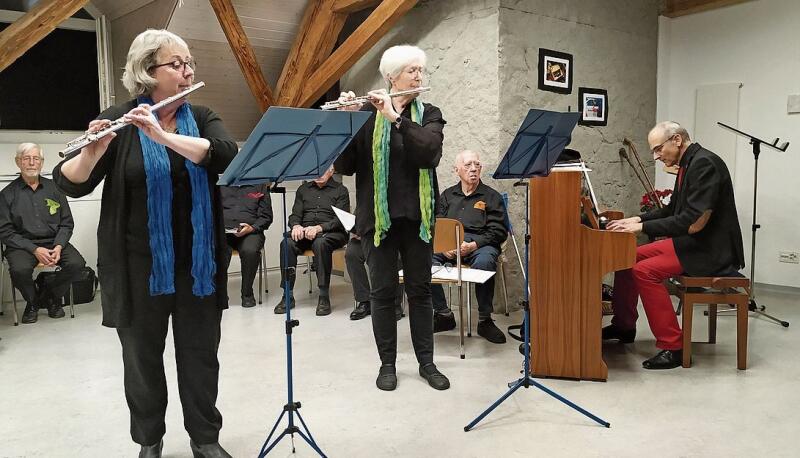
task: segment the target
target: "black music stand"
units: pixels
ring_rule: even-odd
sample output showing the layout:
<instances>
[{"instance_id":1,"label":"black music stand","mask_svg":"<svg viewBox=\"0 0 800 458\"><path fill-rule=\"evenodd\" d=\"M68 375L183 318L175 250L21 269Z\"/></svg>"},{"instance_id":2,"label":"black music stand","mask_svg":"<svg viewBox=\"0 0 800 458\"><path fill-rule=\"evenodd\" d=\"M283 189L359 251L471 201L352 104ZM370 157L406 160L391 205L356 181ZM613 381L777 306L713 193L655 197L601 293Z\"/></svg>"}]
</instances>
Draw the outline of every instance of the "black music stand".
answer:
<instances>
[{"instance_id":1,"label":"black music stand","mask_svg":"<svg viewBox=\"0 0 800 458\"><path fill-rule=\"evenodd\" d=\"M752 151L754 159L754 169L753 202L752 206L753 212L751 230L752 231L751 244L750 279L751 282L750 295L748 307L749 311L763 316L785 327L789 327L789 322L781 320L766 313L764 305L759 306L755 300L755 277L756 231L761 227L757 222L756 214L758 189L758 162L762 144L768 147L781 152L785 152L789 146L789 142L785 142L778 147L778 137L771 143L765 141L718 121L718 125L737 134L747 139L752 146Z\"/></svg>"},{"instance_id":2,"label":"black music stand","mask_svg":"<svg viewBox=\"0 0 800 458\"><path fill-rule=\"evenodd\" d=\"M494 179L520 179L514 186L529 186L521 179L547 176L562 150L571 142L571 133L578 121L580 113L562 113L531 109L519 129L514 140L493 175ZM536 381L531 377L530 348L530 318L528 269L524 268L525 286L523 290L524 298L522 304L524 312L524 356L522 377L508 384L509 389L495 402L464 428L465 432L469 431L518 389L522 387L527 388L534 386L600 424L608 428L610 424ZM529 264L530 222L526 214L525 255L525 266ZM529 205L529 194L526 188L526 210Z\"/></svg>"},{"instance_id":3,"label":"black music stand","mask_svg":"<svg viewBox=\"0 0 800 458\"><path fill-rule=\"evenodd\" d=\"M284 229L288 228L285 187L277 186L282 182L318 178L327 170L371 115L367 112L329 111L275 107L270 107L249 137L244 146L219 179L218 185L237 186L250 184L271 183L271 192L282 194ZM302 403L294 401L292 359L292 328L299 326L299 320L292 319L289 295L290 276L294 276L294 269L287 267L284 284L285 320L287 363L287 402L259 452L259 458L263 457L271 451L283 437L290 435L294 454L294 433L298 434L322 457L326 456L318 446L299 412ZM288 415L288 426L270 443L284 415ZM288 265L288 249L284 254L284 265ZM302 425L302 429L294 423L295 414ZM288 231L284 230L284 243L288 243Z\"/></svg>"}]
</instances>

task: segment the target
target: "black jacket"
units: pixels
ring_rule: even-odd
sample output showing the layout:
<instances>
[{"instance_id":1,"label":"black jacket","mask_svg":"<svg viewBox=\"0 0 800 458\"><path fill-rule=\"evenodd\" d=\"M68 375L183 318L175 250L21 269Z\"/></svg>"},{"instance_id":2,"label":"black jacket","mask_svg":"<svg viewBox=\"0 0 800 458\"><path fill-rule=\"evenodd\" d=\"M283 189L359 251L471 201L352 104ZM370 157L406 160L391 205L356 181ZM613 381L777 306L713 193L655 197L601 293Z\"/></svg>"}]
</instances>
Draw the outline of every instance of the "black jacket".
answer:
<instances>
[{"instance_id":1,"label":"black jacket","mask_svg":"<svg viewBox=\"0 0 800 458\"><path fill-rule=\"evenodd\" d=\"M40 176L38 188L34 192L20 176L6 186L0 193L0 239L9 248L22 249L33 252L40 246L50 247L59 245L65 248L73 233L74 222L67 198L50 179ZM57 203L57 207L46 203L48 199Z\"/></svg>"},{"instance_id":2,"label":"black jacket","mask_svg":"<svg viewBox=\"0 0 800 458\"><path fill-rule=\"evenodd\" d=\"M289 229L296 225L306 227L320 225L324 233L337 232L346 233L345 229L333 210L332 206L348 212L350 211L349 191L344 185L330 178L323 187L319 187L312 181L304 182L297 189L291 215L288 219L288 225Z\"/></svg>"},{"instance_id":3,"label":"black jacket","mask_svg":"<svg viewBox=\"0 0 800 458\"><path fill-rule=\"evenodd\" d=\"M489 244L499 249L507 237L507 230L505 226L505 209L501 195L493 189L481 182L472 194L465 196L460 182L444 191L442 191L435 216L456 219L462 222L465 232L464 241L469 242L476 241L478 248Z\"/></svg>"},{"instance_id":4,"label":"black jacket","mask_svg":"<svg viewBox=\"0 0 800 458\"><path fill-rule=\"evenodd\" d=\"M446 123L438 107L425 103L421 126L410 120L410 103L403 112L400 129L391 126L388 195L390 219L404 218L414 221L421 221L421 213L419 207L419 169L436 169L442 156L443 128ZM363 236L374 230L374 203L372 141L375 122L375 107L368 103L361 110L374 113L334 164L335 170L343 175L356 175L356 224L354 232ZM436 173L432 173L434 197L438 202L439 192Z\"/></svg>"},{"instance_id":5,"label":"black jacket","mask_svg":"<svg viewBox=\"0 0 800 458\"><path fill-rule=\"evenodd\" d=\"M640 215L643 222L643 232L653 237L669 237L673 239L677 256L685 272L693 276L712 276L744 268L744 257L742 237L734 197L733 187L729 172L723 160L718 156L697 143L692 143L681 158L680 165L684 170L680 187L677 183L668 206Z\"/></svg>"},{"instance_id":6,"label":"black jacket","mask_svg":"<svg viewBox=\"0 0 800 458\"><path fill-rule=\"evenodd\" d=\"M104 179L98 230L98 275L101 285L101 301L103 312L103 325L111 327L130 327L131 308L128 277L126 236L128 216L126 205L129 190L126 184L126 159L133 154L141 155L141 145L137 130L132 124L116 131L117 135L93 170L88 180L80 184L73 183L62 175L61 168L64 162L79 154L80 150L73 153L53 169L53 178L58 187L69 197L80 197L88 194ZM236 143L231 139L218 115L206 107L193 105L192 110L201 137L209 140L211 144L207 157L201 165L207 169L209 189L211 194L214 230L216 270L215 291L218 307L225 309L228 305L226 250L223 216L220 193L216 182L238 151ZM136 106L136 101L132 100L112 107L99 115L98 119L117 119Z\"/></svg>"},{"instance_id":7,"label":"black jacket","mask_svg":"<svg viewBox=\"0 0 800 458\"><path fill-rule=\"evenodd\" d=\"M220 186L225 227L229 229L238 228L240 223L247 223L257 231L266 231L273 221L273 216L269 191L269 186L265 184L259 185L247 185L239 187L233 186Z\"/></svg>"}]
</instances>

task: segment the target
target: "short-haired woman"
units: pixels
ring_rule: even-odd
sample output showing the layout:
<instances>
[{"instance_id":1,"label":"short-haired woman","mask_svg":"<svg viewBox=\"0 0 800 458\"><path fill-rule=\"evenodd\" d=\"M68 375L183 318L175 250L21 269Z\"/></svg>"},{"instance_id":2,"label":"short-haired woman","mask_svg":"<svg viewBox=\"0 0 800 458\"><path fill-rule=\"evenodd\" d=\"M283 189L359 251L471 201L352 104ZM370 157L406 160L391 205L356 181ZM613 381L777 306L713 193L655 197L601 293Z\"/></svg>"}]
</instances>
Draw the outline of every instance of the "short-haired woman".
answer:
<instances>
[{"instance_id":1,"label":"short-haired woman","mask_svg":"<svg viewBox=\"0 0 800 458\"><path fill-rule=\"evenodd\" d=\"M219 117L208 108L190 104L183 98L152 113L149 106L185 90L193 84L195 64L185 40L165 30L148 30L138 35L131 44L122 80L134 99L110 108L89 123L88 132L99 132L112 120L124 116L131 124L68 156L53 172L54 180L68 196L79 197L88 194L104 179L98 234L98 268L102 289L103 325L116 328L122 347L125 392L130 412L132 440L141 445L140 457L160 457L166 428L167 386L162 356L170 318L172 322L179 393L191 448L195 457L230 457L217 442L223 419L215 406L218 389L219 362L217 357L222 309L227 307L225 240L219 189L214 184L238 151Z\"/></svg>"},{"instance_id":2,"label":"short-haired woman","mask_svg":"<svg viewBox=\"0 0 800 458\"><path fill-rule=\"evenodd\" d=\"M434 226L435 202L438 198L438 185L435 171L442 154L444 120L438 107L418 101L415 94L390 98L385 90L369 92L370 102L364 106L354 105L343 109L370 111L374 114L335 163L335 170L346 175L356 174L356 232L362 235L362 243L369 269L371 288L370 298L374 334L381 362L376 384L380 390L395 390L397 383L395 364L397 351L397 329L394 306L398 282L398 254L404 269L404 284L409 303L409 317L412 341L419 365L419 373L435 389L444 390L450 387L449 381L433 364L433 324L431 290L432 239ZM425 52L416 46L403 45L389 48L383 54L379 68L392 93L422 87L426 57ZM352 99L355 95L351 92L341 93L340 101Z\"/></svg>"}]
</instances>

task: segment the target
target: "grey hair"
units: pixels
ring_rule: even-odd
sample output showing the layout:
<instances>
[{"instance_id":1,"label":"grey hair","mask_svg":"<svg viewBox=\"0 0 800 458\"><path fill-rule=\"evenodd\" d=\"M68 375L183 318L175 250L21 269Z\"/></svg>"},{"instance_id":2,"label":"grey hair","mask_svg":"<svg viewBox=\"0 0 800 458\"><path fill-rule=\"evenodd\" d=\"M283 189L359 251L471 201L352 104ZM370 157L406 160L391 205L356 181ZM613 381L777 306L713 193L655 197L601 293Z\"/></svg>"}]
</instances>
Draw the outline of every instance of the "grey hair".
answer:
<instances>
[{"instance_id":1,"label":"grey hair","mask_svg":"<svg viewBox=\"0 0 800 458\"><path fill-rule=\"evenodd\" d=\"M379 66L379 70L386 83L390 82L389 77L395 78L402 72L405 67L413 63L419 62L424 68L427 59L424 51L418 47L411 45L398 45L388 48L383 54Z\"/></svg>"},{"instance_id":2,"label":"grey hair","mask_svg":"<svg viewBox=\"0 0 800 458\"><path fill-rule=\"evenodd\" d=\"M475 154L478 159L479 162L480 160L480 154L476 151L467 149L459 152L456 157L454 162L457 167L459 163L463 165L463 158L465 154L470 153Z\"/></svg>"},{"instance_id":3,"label":"grey hair","mask_svg":"<svg viewBox=\"0 0 800 458\"><path fill-rule=\"evenodd\" d=\"M680 135L684 142L690 142L691 140L688 131L678 123L673 121L665 121L659 123L655 125L651 131L657 131L662 132L666 135L668 139L673 137L675 135Z\"/></svg>"},{"instance_id":4,"label":"grey hair","mask_svg":"<svg viewBox=\"0 0 800 458\"><path fill-rule=\"evenodd\" d=\"M19 144L16 150L16 159L20 158L25 153L34 149L38 150L40 158L44 159L44 156L42 148L39 144L30 142L26 142Z\"/></svg>"},{"instance_id":5,"label":"grey hair","mask_svg":"<svg viewBox=\"0 0 800 458\"><path fill-rule=\"evenodd\" d=\"M129 49L122 79L123 84L132 97L136 97L150 94L157 84L157 80L150 75L149 71L156 63L158 51L165 46L172 45L179 45L188 48L186 42L176 34L163 29L148 29L135 37Z\"/></svg>"}]
</instances>

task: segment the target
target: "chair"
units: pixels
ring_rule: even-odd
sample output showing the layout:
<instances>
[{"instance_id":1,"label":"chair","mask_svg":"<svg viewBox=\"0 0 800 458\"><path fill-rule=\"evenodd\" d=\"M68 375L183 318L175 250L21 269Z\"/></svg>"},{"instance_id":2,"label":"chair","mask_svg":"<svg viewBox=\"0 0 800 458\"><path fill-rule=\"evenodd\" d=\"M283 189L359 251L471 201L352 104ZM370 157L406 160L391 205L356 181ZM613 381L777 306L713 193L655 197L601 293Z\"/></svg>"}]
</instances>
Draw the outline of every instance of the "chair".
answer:
<instances>
[{"instance_id":1,"label":"chair","mask_svg":"<svg viewBox=\"0 0 800 458\"><path fill-rule=\"evenodd\" d=\"M2 300L5 290L5 278L6 272L10 272L10 270L7 259L5 258L4 245L2 248L2 263L0 263L0 315L4 315ZM18 326L19 324L17 305L16 289L13 284L13 280L9 279L12 287L11 291L13 308L14 326ZM49 268L40 263L34 267L33 274L34 280L41 272L55 270L58 269ZM74 310L74 301L72 284L70 284L69 293L70 301L69 306L71 319L75 317Z\"/></svg>"},{"instance_id":2,"label":"chair","mask_svg":"<svg viewBox=\"0 0 800 458\"><path fill-rule=\"evenodd\" d=\"M674 278L673 282L677 288L677 295L680 301L679 306L679 313L682 308L683 360L681 365L685 368L691 367L691 341L693 306L701 304L708 304L708 328L709 338L708 343L716 343L717 304L730 304L736 306L737 324L737 368L744 371L747 366L748 311L751 284L749 279L741 275L733 276L709 277L693 277L684 275Z\"/></svg>"},{"instance_id":3,"label":"chair","mask_svg":"<svg viewBox=\"0 0 800 458\"><path fill-rule=\"evenodd\" d=\"M258 304L262 304L263 284L264 286L263 277L263 271L266 264L265 253L263 246L260 252L260 256L258 272L259 284L258 293ZM239 256L239 251L234 249L232 252L232 256ZM267 287L267 293L268 291L268 285Z\"/></svg>"},{"instance_id":4,"label":"chair","mask_svg":"<svg viewBox=\"0 0 800 458\"><path fill-rule=\"evenodd\" d=\"M307 271L303 272L308 274L309 284L309 294L313 293L313 289L312 277L311 272L315 270L312 266L311 262L314 256L313 250L309 249L302 252L300 256L306 256L306 270ZM344 252L347 245L338 248L332 252L332 258L338 252Z\"/></svg>"}]
</instances>

